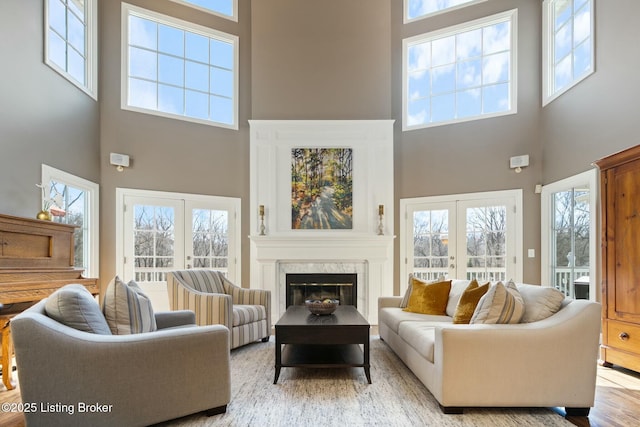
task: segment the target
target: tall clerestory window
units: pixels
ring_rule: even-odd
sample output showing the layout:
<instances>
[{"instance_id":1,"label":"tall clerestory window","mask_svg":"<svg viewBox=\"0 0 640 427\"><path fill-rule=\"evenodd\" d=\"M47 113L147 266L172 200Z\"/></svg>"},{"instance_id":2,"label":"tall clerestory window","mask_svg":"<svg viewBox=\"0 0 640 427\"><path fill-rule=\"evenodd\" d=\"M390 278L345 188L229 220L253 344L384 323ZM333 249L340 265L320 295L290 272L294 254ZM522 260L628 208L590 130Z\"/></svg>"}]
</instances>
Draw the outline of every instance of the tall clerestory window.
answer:
<instances>
[{"instance_id":1,"label":"tall clerestory window","mask_svg":"<svg viewBox=\"0 0 640 427\"><path fill-rule=\"evenodd\" d=\"M547 104L571 88L594 72L594 0L543 0L543 105Z\"/></svg>"},{"instance_id":2,"label":"tall clerestory window","mask_svg":"<svg viewBox=\"0 0 640 427\"><path fill-rule=\"evenodd\" d=\"M404 22L406 23L425 18L441 13L482 2L487 1L488 0L404 0Z\"/></svg>"},{"instance_id":3,"label":"tall clerestory window","mask_svg":"<svg viewBox=\"0 0 640 427\"><path fill-rule=\"evenodd\" d=\"M237 4L238 0L171 0L180 3L184 3L191 7L197 8L197 9L235 21L238 21Z\"/></svg>"},{"instance_id":4,"label":"tall clerestory window","mask_svg":"<svg viewBox=\"0 0 640 427\"><path fill-rule=\"evenodd\" d=\"M233 129L238 129L238 37L130 5L122 3L123 46L122 51L122 108L145 113Z\"/></svg>"},{"instance_id":5,"label":"tall clerestory window","mask_svg":"<svg viewBox=\"0 0 640 427\"><path fill-rule=\"evenodd\" d=\"M452 123L516 113L517 99L516 92L517 9L403 40L403 130L410 130Z\"/></svg>"},{"instance_id":6,"label":"tall clerestory window","mask_svg":"<svg viewBox=\"0 0 640 427\"><path fill-rule=\"evenodd\" d=\"M45 37L44 62L68 80L93 98L97 100L97 0L45 0L45 26L44 31Z\"/></svg>"}]
</instances>

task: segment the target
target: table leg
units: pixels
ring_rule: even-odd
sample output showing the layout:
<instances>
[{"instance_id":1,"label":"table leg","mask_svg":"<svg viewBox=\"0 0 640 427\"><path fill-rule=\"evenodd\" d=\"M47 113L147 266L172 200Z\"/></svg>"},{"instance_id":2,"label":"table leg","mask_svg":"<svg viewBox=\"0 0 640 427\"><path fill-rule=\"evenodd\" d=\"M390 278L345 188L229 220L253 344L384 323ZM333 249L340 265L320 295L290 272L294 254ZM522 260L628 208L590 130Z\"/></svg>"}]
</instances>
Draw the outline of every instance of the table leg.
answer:
<instances>
[{"instance_id":1,"label":"table leg","mask_svg":"<svg viewBox=\"0 0 640 427\"><path fill-rule=\"evenodd\" d=\"M370 343L369 339L367 339L364 344L364 366L365 374L369 384L371 384L372 383L370 373L370 353L369 351L370 347Z\"/></svg>"},{"instance_id":2,"label":"table leg","mask_svg":"<svg viewBox=\"0 0 640 427\"><path fill-rule=\"evenodd\" d=\"M10 321L7 319L2 319L1 333L2 347L2 358L1 362L2 366L2 380L7 390L11 390L15 388L12 381L12 373L13 369L12 362L12 357L13 349L10 331Z\"/></svg>"},{"instance_id":3,"label":"table leg","mask_svg":"<svg viewBox=\"0 0 640 427\"><path fill-rule=\"evenodd\" d=\"M280 374L281 366L281 344L276 334L275 357L275 373L274 380L273 384L277 384L278 379Z\"/></svg>"}]
</instances>

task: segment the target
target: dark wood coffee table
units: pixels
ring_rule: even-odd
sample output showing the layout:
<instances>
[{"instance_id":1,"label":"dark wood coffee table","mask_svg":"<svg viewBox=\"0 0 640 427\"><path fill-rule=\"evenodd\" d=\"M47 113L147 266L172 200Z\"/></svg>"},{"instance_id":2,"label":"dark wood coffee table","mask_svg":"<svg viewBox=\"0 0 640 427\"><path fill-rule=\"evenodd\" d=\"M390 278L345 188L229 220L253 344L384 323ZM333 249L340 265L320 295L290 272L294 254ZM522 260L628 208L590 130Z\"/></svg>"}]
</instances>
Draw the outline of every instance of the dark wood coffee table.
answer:
<instances>
[{"instance_id":1,"label":"dark wood coffee table","mask_svg":"<svg viewBox=\"0 0 640 427\"><path fill-rule=\"evenodd\" d=\"M310 313L306 306L293 305L287 308L286 312L275 325L275 371L274 384L276 384L282 367L332 368L341 367L364 367L367 382L371 385L369 352L370 344L369 338L370 332L370 325L354 306L338 306L334 314L318 316Z\"/></svg>"}]
</instances>

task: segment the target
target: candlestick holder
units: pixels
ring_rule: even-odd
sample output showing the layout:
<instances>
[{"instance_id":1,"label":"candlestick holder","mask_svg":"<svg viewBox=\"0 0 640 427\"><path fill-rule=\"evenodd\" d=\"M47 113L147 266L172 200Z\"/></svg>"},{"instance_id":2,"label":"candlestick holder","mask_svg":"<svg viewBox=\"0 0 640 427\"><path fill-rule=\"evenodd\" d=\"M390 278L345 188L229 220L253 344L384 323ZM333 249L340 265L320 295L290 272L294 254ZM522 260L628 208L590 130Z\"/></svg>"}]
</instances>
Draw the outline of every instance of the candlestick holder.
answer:
<instances>
[{"instance_id":1,"label":"candlestick holder","mask_svg":"<svg viewBox=\"0 0 640 427\"><path fill-rule=\"evenodd\" d=\"M384 216L384 205L379 205L378 213L379 217L378 231L377 234L381 236L382 235L384 235L384 224L383 220Z\"/></svg>"},{"instance_id":2,"label":"candlestick holder","mask_svg":"<svg viewBox=\"0 0 640 427\"><path fill-rule=\"evenodd\" d=\"M260 225L260 234L261 236L265 236L266 235L265 231L264 214L264 205L260 205L259 207Z\"/></svg>"}]
</instances>

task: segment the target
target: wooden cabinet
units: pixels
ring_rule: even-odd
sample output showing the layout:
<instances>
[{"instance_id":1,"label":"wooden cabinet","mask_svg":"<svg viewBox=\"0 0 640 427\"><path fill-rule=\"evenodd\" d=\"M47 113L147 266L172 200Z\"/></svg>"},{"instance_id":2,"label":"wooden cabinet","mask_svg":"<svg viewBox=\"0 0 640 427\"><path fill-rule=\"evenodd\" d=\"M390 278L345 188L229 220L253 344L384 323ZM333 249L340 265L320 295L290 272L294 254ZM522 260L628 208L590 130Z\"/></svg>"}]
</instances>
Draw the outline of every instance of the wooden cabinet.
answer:
<instances>
[{"instance_id":1,"label":"wooden cabinet","mask_svg":"<svg viewBox=\"0 0 640 427\"><path fill-rule=\"evenodd\" d=\"M602 242L602 288L603 318L601 358L606 365L616 364L640 372L640 145L602 159L596 162L601 172Z\"/></svg>"}]
</instances>

